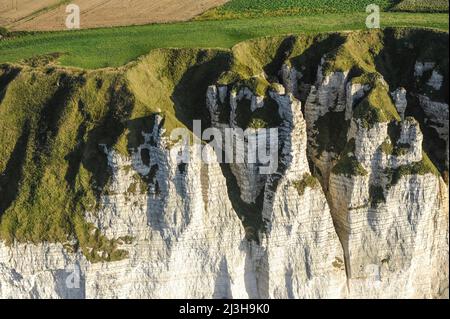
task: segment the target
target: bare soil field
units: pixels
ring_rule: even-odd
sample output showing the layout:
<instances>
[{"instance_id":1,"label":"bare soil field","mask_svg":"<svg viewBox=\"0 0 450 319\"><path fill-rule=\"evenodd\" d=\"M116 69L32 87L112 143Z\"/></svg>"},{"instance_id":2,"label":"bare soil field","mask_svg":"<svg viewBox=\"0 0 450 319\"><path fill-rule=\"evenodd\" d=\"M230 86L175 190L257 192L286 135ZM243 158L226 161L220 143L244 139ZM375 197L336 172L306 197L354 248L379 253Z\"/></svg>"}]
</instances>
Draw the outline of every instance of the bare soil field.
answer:
<instances>
[{"instance_id":1,"label":"bare soil field","mask_svg":"<svg viewBox=\"0 0 450 319\"><path fill-rule=\"evenodd\" d=\"M67 3L79 4L81 12L81 28L90 28L147 24L188 20L208 10L224 3L229 0L75 0L71 1L51 0L0 0L0 25L6 26L12 30L37 31L45 31L64 30L67 13L65 11Z\"/></svg>"},{"instance_id":2,"label":"bare soil field","mask_svg":"<svg viewBox=\"0 0 450 319\"><path fill-rule=\"evenodd\" d=\"M3 26L7 25L36 13L46 8L50 8L55 5L61 2L60 0L38 0L40 1L32 0L0 0L0 25Z\"/></svg>"}]
</instances>

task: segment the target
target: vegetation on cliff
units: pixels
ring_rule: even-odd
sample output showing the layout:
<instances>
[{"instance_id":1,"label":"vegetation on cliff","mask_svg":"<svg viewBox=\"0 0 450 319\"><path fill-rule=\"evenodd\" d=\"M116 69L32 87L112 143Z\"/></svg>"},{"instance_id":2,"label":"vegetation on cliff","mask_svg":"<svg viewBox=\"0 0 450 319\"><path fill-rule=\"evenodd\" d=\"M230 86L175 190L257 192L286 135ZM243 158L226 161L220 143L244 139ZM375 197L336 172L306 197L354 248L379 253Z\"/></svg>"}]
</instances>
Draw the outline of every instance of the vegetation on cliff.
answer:
<instances>
[{"instance_id":1,"label":"vegetation on cliff","mask_svg":"<svg viewBox=\"0 0 450 319\"><path fill-rule=\"evenodd\" d=\"M320 187L320 183L319 183L318 179L308 173L305 173L301 179L293 182L293 184L297 191L299 195L299 196L303 196L307 187L308 188L314 189Z\"/></svg>"},{"instance_id":2,"label":"vegetation on cliff","mask_svg":"<svg viewBox=\"0 0 450 319\"><path fill-rule=\"evenodd\" d=\"M369 126L378 121L397 121L398 117L386 86L372 74L388 68L378 59L391 47L406 42L413 45L415 34L421 33L421 44L427 43L426 39L447 38L447 33L416 30L404 32L397 42L390 39L387 30L375 30L367 32L314 34L259 39L241 43L230 50L214 49L158 49L125 66L116 69L86 70L60 67L54 62L59 56L45 55L14 64L4 64L0 68L0 189L2 196L0 203L0 238L8 242L61 242L75 249L79 249L92 261L121 259L127 255L119 246L125 239L108 239L84 219L85 212L95 213L98 208L100 196L106 192L111 175L103 145L125 155L142 143L142 131L149 132L152 128L156 114L162 115L167 133L179 126L190 127L193 119L209 120L205 97L208 85L218 83L234 88L243 87L256 78L260 82L249 88L266 97L266 108L251 112L242 118L242 127L268 127L278 125L277 105L267 97L266 90L281 81L279 71L283 64L291 65L302 73L302 81L307 84L314 84L321 57L325 55L329 70L349 71L358 81L370 84L371 90L355 107L355 114ZM345 120L343 112L336 112L332 117L319 119L319 142L321 149L335 152L339 157L333 172L348 175L363 175L368 174L352 155L351 142L341 137ZM262 229L261 204L247 205L239 200L239 194L233 194L234 205L247 217L245 227L256 233ZM425 155L422 162L400 168L392 174L393 182L405 174L437 173L433 164ZM308 176L297 184L300 193L314 182ZM430 55L428 46L415 47L415 56ZM399 76L388 78L388 84L400 80ZM378 41L375 51L370 44Z\"/></svg>"}]
</instances>

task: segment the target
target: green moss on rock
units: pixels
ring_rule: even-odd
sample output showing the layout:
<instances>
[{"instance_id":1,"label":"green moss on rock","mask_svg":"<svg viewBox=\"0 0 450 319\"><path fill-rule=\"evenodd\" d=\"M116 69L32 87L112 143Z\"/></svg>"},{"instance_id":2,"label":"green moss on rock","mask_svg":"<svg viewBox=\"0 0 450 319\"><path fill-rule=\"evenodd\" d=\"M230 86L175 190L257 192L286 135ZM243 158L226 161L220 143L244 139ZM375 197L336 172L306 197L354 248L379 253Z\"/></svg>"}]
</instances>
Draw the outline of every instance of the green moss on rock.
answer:
<instances>
[{"instance_id":1,"label":"green moss on rock","mask_svg":"<svg viewBox=\"0 0 450 319\"><path fill-rule=\"evenodd\" d=\"M344 157L340 158L337 164L333 167L332 172L337 175L344 175L349 178L353 176L366 176L368 173L366 169L361 165L354 156L345 155Z\"/></svg>"},{"instance_id":2,"label":"green moss on rock","mask_svg":"<svg viewBox=\"0 0 450 319\"><path fill-rule=\"evenodd\" d=\"M378 123L396 121L400 121L401 119L391 98L387 86L378 81L363 101L360 102L356 107L354 111L354 118L360 120L361 125L366 128L369 129Z\"/></svg>"},{"instance_id":3,"label":"green moss on rock","mask_svg":"<svg viewBox=\"0 0 450 319\"><path fill-rule=\"evenodd\" d=\"M426 153L424 151L423 156L421 161L412 163L407 165L402 165L395 169L387 169L385 172L389 180L389 186L393 186L397 184L403 176L417 175L421 175L432 174L436 176L441 176L437 168L432 162Z\"/></svg>"},{"instance_id":4,"label":"green moss on rock","mask_svg":"<svg viewBox=\"0 0 450 319\"><path fill-rule=\"evenodd\" d=\"M297 191L299 195L299 196L303 196L306 189L307 188L315 189L319 187L320 185L318 180L314 177L308 173L305 173L302 178L301 180L295 181L294 180L293 184Z\"/></svg>"},{"instance_id":5,"label":"green moss on rock","mask_svg":"<svg viewBox=\"0 0 450 319\"><path fill-rule=\"evenodd\" d=\"M387 139L381 144L380 148L383 153L387 155L399 156L403 156L407 154L409 152L411 145L406 143L398 143L394 146L389 139Z\"/></svg>"}]
</instances>

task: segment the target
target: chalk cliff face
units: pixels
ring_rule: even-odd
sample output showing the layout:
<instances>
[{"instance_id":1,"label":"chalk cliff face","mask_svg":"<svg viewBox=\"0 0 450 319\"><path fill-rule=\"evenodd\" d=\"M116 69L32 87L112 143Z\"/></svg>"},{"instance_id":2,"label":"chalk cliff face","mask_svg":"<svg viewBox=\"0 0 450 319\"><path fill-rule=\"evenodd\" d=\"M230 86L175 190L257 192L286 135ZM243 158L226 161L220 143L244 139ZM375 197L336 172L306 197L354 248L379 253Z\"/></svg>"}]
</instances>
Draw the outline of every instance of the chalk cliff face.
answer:
<instances>
[{"instance_id":1,"label":"chalk cliff face","mask_svg":"<svg viewBox=\"0 0 450 319\"><path fill-rule=\"evenodd\" d=\"M230 52L161 50L117 71L93 71L84 75L64 69L49 86L53 98L38 103L49 106L62 103L62 114L57 120L43 111L39 121L50 121L59 128L34 131L33 121L3 120L4 127L22 127L25 133L0 135L7 161L0 166L0 190L5 194L1 202L0 289L1 298L448 298L448 172L448 74L441 70L449 56L431 60L430 52L422 53L421 46L434 44L433 37L448 36L420 31L403 34L393 30L256 40L238 45ZM235 137L234 157L244 153L244 162L219 162L220 156L209 144L202 149L210 161L200 161L195 146L185 148L193 160L180 164L181 145L168 138L175 126L190 126L191 119L202 119L202 125L223 133L230 128L248 130L246 135ZM51 239L38 234L37 226L23 218L38 218L42 208L35 203L42 187L47 193L54 178L60 188L71 185L66 192L76 194L65 201L79 203L83 197L90 199L82 207L58 204L56 212L70 210L64 222L45 228L55 234ZM24 65L5 67L0 76L0 119L21 106L15 88L29 85L33 74L52 77L49 65L43 71ZM22 194L28 192L28 176L11 164L22 147L25 160L42 157L45 172L59 172L52 163L76 162L76 173L70 164L64 177L43 173L23 205ZM263 141L267 152L276 147L275 166L268 170L264 162L248 163L251 140ZM413 59L398 69L390 68L390 46L399 51L415 48ZM276 142L261 134L263 128L278 129ZM68 123L77 123L78 132L62 136ZM45 151L28 156L33 143L41 143ZM116 139L98 138L110 130ZM53 216L54 205L47 204L48 216ZM93 107L106 102L105 110ZM11 171L22 178L15 182ZM29 206L29 217L21 211ZM78 85L66 84L68 77ZM94 93L87 93L90 85L95 88Z\"/></svg>"},{"instance_id":2,"label":"chalk cliff face","mask_svg":"<svg viewBox=\"0 0 450 319\"><path fill-rule=\"evenodd\" d=\"M423 138L419 124L414 118L408 117L396 122L367 123L355 113L360 111L358 104L364 103L359 92L373 90L353 84L346 73L334 73L317 83L318 89L314 87L306 105L311 137L320 134L320 128L316 125L328 112L341 113L349 125L340 129L348 131L342 135L347 142L341 154L324 151L321 155L313 138L310 142L311 157L323 175L323 183L328 195L331 213L344 250L349 286L348 297L381 298L394 298L399 295L409 298L433 298L447 292L446 281L448 277L448 227L444 221L448 220L448 210L447 205L448 187L437 173L426 169L428 159L422 148ZM401 101L396 107L400 110L406 109Z\"/></svg>"}]
</instances>

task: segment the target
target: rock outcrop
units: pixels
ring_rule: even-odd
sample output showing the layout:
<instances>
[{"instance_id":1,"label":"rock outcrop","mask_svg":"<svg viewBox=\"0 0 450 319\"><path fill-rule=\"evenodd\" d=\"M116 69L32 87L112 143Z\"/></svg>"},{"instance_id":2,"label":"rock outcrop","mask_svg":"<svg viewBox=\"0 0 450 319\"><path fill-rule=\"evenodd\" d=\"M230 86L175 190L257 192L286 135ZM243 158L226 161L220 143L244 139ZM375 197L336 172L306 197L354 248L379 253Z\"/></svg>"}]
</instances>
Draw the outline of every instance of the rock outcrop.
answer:
<instances>
[{"instance_id":1,"label":"rock outcrop","mask_svg":"<svg viewBox=\"0 0 450 319\"><path fill-rule=\"evenodd\" d=\"M370 126L354 114L359 108L355 103L364 103L359 97L347 100L343 104L338 97L343 95L355 86L332 79L344 79L345 74L329 75L319 86L318 93L314 87L305 109L310 119L311 136L317 136L322 128L316 125L327 112L341 113L350 119L348 127L341 127L346 133L347 144L340 154L319 152L313 138L310 145L313 160L323 173L323 181L327 190L332 215L344 249L349 285L349 298L394 298L399 295L409 298L432 298L448 294L445 287L448 274L444 269L448 261L448 227L435 221L448 219L446 204L448 189L422 149L423 138L418 122L412 117L396 122L377 122ZM329 89L333 98L327 100L316 96L326 96ZM330 82L338 84L330 87ZM437 264L441 265L437 268L432 268Z\"/></svg>"},{"instance_id":2,"label":"rock outcrop","mask_svg":"<svg viewBox=\"0 0 450 319\"><path fill-rule=\"evenodd\" d=\"M0 298L448 298L448 180L448 95L444 93L449 74L442 71L442 60L433 61L417 46L414 58L399 71L389 66L390 35L388 31L366 32L255 40L234 48L231 52L207 50L158 50L119 70L82 71L57 68L39 69L21 65L0 72L0 125L12 129L1 136L0 187L2 194L0 205ZM191 121L200 119L203 126L223 135L234 128L232 159L224 157L224 139L218 152L211 138L200 147L168 138L176 127L189 128L189 139L199 139ZM408 38L406 51L415 44L416 31L398 35L398 47ZM254 145L271 159L270 164L259 159L250 162L249 156L256 152ZM20 98L25 94L37 96L30 107ZM418 31L432 47L433 32ZM407 82L397 78L400 73L409 77ZM180 161L187 153L191 161ZM22 110L35 109L32 115Z\"/></svg>"}]
</instances>

